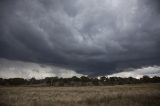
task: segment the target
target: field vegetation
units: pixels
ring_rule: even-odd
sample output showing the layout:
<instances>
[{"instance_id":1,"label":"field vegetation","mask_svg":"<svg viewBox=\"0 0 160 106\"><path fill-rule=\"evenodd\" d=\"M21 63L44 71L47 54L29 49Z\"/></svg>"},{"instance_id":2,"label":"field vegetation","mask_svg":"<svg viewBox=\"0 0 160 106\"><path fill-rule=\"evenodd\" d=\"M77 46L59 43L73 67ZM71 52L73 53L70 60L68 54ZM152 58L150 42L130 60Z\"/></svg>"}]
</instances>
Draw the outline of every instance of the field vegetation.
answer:
<instances>
[{"instance_id":1,"label":"field vegetation","mask_svg":"<svg viewBox=\"0 0 160 106\"><path fill-rule=\"evenodd\" d=\"M132 84L105 86L89 86L69 87L56 87L52 86L44 87L35 87L15 86L17 87L1 86L0 89L0 106L160 106L160 83L150 83L146 84Z\"/></svg>"}]
</instances>

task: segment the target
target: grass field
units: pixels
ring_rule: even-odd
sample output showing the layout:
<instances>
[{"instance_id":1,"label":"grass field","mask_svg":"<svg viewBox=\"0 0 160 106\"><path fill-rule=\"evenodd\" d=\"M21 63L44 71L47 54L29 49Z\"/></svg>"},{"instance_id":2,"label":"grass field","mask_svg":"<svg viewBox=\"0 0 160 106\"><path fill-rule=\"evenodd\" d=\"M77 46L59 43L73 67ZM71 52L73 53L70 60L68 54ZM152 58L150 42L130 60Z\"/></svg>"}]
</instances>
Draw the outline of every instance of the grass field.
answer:
<instances>
[{"instance_id":1,"label":"grass field","mask_svg":"<svg viewBox=\"0 0 160 106\"><path fill-rule=\"evenodd\" d=\"M138 85L122 85L110 86L106 86L76 87L0 87L0 106L160 106L160 84L140 84Z\"/></svg>"}]
</instances>

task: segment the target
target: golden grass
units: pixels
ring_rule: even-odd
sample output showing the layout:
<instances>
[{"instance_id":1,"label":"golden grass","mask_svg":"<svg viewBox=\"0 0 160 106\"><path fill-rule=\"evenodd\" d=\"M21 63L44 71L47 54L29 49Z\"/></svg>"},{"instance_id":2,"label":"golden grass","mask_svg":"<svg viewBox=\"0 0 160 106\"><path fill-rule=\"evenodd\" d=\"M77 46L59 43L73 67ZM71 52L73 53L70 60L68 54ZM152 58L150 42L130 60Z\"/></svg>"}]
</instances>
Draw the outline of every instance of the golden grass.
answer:
<instances>
[{"instance_id":1,"label":"golden grass","mask_svg":"<svg viewBox=\"0 0 160 106\"><path fill-rule=\"evenodd\" d=\"M0 106L160 106L160 84L141 84L139 85L124 85L110 86L106 86L76 87L0 87Z\"/></svg>"}]
</instances>

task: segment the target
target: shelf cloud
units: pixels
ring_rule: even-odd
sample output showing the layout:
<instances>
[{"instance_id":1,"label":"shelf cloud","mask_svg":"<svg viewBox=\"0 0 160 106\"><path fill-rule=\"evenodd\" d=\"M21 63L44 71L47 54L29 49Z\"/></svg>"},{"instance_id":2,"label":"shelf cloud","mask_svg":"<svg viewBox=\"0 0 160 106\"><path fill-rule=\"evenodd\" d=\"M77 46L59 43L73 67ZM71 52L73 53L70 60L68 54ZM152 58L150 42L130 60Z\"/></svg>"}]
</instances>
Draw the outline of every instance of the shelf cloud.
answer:
<instances>
[{"instance_id":1,"label":"shelf cloud","mask_svg":"<svg viewBox=\"0 0 160 106\"><path fill-rule=\"evenodd\" d=\"M126 78L129 77L133 77L138 79L143 77L144 76L154 77L155 76L160 76L160 67L158 66L151 66L153 67L149 66L151 67L145 67L137 69L130 69L130 71L125 71L117 73L111 74L112 75L107 75L107 77L122 77Z\"/></svg>"},{"instance_id":2,"label":"shelf cloud","mask_svg":"<svg viewBox=\"0 0 160 106\"><path fill-rule=\"evenodd\" d=\"M63 68L47 65L34 63L30 62L15 61L11 60L4 59L0 59L0 78L20 78L31 79L29 78L44 79L46 77L59 77L68 78L74 76L80 77L85 75L77 73L73 70L70 70Z\"/></svg>"},{"instance_id":3,"label":"shelf cloud","mask_svg":"<svg viewBox=\"0 0 160 106\"><path fill-rule=\"evenodd\" d=\"M75 73L80 73L86 75L94 76L117 73L130 68L138 69L136 68L158 66L160 65L160 1L158 0L0 0L0 56L1 60L0 64L3 64L2 60L27 62L35 64L43 64L47 66L58 67L67 70L74 70ZM20 68L25 70L24 72L28 72L25 65ZM0 67L1 73L6 70ZM4 66L9 67L9 63ZM19 71L11 71L15 73Z\"/></svg>"}]
</instances>

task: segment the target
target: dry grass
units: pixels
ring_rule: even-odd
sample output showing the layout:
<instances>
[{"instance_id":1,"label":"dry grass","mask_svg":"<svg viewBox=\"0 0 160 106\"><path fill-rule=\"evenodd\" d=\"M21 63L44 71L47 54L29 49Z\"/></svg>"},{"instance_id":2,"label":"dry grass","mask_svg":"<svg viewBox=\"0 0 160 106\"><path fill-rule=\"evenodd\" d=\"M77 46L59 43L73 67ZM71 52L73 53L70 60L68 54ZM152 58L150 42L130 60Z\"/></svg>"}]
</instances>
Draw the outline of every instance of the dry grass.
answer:
<instances>
[{"instance_id":1,"label":"dry grass","mask_svg":"<svg viewBox=\"0 0 160 106\"><path fill-rule=\"evenodd\" d=\"M160 106L160 84L143 84L139 85L122 85L112 86L82 87L0 87L0 106Z\"/></svg>"}]
</instances>

